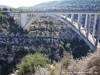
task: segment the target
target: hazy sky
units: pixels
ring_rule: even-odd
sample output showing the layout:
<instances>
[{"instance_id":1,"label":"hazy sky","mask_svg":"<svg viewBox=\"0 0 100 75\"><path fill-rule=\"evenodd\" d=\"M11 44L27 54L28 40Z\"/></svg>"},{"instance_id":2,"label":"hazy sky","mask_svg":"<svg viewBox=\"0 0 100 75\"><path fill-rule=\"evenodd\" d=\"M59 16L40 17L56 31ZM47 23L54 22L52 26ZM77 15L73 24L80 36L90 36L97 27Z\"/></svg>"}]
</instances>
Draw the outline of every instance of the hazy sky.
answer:
<instances>
[{"instance_id":1,"label":"hazy sky","mask_svg":"<svg viewBox=\"0 0 100 75\"><path fill-rule=\"evenodd\" d=\"M15 7L15 8L21 6L32 6L43 2L54 1L56 0L0 0L0 5L5 5Z\"/></svg>"}]
</instances>

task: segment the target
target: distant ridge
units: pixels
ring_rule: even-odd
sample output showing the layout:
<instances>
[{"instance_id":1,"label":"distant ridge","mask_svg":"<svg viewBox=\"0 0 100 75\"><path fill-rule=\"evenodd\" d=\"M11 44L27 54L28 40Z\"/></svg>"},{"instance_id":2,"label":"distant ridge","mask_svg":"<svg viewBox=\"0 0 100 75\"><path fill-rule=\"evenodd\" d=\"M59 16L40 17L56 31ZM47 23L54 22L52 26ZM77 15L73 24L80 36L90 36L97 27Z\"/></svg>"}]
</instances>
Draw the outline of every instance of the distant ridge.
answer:
<instances>
[{"instance_id":1,"label":"distant ridge","mask_svg":"<svg viewBox=\"0 0 100 75\"><path fill-rule=\"evenodd\" d=\"M63 10L96 10L100 11L100 0L57 0L59 1L54 1L41 3L37 5L33 6L27 7L22 6L17 9L31 10L54 10L52 11L58 10L58 11L62 9ZM8 6L2 5L0 5L0 8L6 7L9 8L13 8Z\"/></svg>"},{"instance_id":2,"label":"distant ridge","mask_svg":"<svg viewBox=\"0 0 100 75\"><path fill-rule=\"evenodd\" d=\"M68 10L100 10L100 0L57 0L59 1L54 1L41 3L37 5L29 7L22 7L22 9L35 9L42 10L40 9L45 10L53 10L57 9L57 10L61 9Z\"/></svg>"},{"instance_id":3,"label":"distant ridge","mask_svg":"<svg viewBox=\"0 0 100 75\"><path fill-rule=\"evenodd\" d=\"M46 2L42 3L32 6L28 7L24 7L22 6L17 9L39 9L37 10L41 9L39 10L43 9L41 10L45 9L43 8L47 9L51 7L55 6L56 3L58 6L58 2L60 1L53 1L49 2Z\"/></svg>"},{"instance_id":4,"label":"distant ridge","mask_svg":"<svg viewBox=\"0 0 100 75\"><path fill-rule=\"evenodd\" d=\"M0 5L0 8L14 8L9 6L4 5Z\"/></svg>"}]
</instances>

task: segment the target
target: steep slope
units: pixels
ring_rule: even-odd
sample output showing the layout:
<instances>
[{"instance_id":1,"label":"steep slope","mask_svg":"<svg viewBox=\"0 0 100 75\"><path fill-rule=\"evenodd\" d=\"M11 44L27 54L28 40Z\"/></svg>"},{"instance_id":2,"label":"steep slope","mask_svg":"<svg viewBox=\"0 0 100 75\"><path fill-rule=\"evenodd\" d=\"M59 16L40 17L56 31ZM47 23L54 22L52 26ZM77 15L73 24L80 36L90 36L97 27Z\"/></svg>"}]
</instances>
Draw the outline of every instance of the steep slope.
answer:
<instances>
[{"instance_id":1,"label":"steep slope","mask_svg":"<svg viewBox=\"0 0 100 75\"><path fill-rule=\"evenodd\" d=\"M28 7L29 8L38 9L42 9L42 11L44 7L44 9L53 10L58 9L71 10L100 10L100 0L58 0L60 1L55 1L42 3L34 6Z\"/></svg>"}]
</instances>

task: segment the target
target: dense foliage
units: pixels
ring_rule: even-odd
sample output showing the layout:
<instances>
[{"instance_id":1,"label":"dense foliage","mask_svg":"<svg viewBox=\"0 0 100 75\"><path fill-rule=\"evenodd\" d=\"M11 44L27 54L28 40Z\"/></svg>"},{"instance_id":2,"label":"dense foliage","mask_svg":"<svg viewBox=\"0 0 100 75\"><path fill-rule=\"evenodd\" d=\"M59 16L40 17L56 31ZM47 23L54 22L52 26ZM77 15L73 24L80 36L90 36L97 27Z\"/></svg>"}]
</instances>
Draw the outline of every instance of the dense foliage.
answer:
<instances>
[{"instance_id":1,"label":"dense foliage","mask_svg":"<svg viewBox=\"0 0 100 75\"><path fill-rule=\"evenodd\" d=\"M0 14L0 23L7 23L8 19L8 17L6 15Z\"/></svg>"},{"instance_id":2,"label":"dense foliage","mask_svg":"<svg viewBox=\"0 0 100 75\"><path fill-rule=\"evenodd\" d=\"M22 59L21 63L18 64L17 67L19 71L19 72L24 74L28 72L34 73L36 65L37 66L46 67L48 63L48 58L43 54L35 53L37 54L32 54L25 56L26 57Z\"/></svg>"}]
</instances>

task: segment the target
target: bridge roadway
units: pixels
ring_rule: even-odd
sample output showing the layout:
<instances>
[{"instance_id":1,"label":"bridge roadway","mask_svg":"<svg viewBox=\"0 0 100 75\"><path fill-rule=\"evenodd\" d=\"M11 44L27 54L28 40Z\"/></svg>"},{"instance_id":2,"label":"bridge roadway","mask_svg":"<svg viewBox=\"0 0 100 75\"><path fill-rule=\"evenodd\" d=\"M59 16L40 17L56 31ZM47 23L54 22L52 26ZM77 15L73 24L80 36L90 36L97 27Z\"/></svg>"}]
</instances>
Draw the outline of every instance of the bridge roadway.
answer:
<instances>
[{"instance_id":1,"label":"bridge roadway","mask_svg":"<svg viewBox=\"0 0 100 75\"><path fill-rule=\"evenodd\" d=\"M21 17L21 21L22 19L21 23L22 22L25 24L21 24L24 30L25 28L25 30L29 29L30 26L32 22L36 20L37 18L45 16L43 17L50 17L58 20L61 21L72 28L82 39L83 37L83 40L87 43L91 50L95 51L96 49L97 48L97 50L100 46L100 44L98 43L99 42L95 40L98 40L92 36L89 32L89 28L87 30L86 32L86 29L82 27L80 23L78 23L82 20L80 20L80 15L83 14L90 16L88 17L91 18L90 15L92 15L99 16L100 19L100 13L100 12L27 12L29 13L25 12L24 13L20 13ZM75 22L73 19L73 16L74 14L78 14L79 15L78 18L78 22ZM25 14L27 15L31 15L30 14L32 15L27 18L29 19L27 20L22 20L28 17L26 17L25 18ZM91 23L85 23L88 24L84 26L87 28L88 27L89 27L90 24ZM71 18L66 17L66 15L69 15L67 14L71 14ZM98 46L96 47L95 43L96 45L96 41L97 42ZM86 22L88 22L87 16L86 18ZM96 22L97 18L97 16L94 20L95 20ZM100 23L99 21L99 26L98 27L100 28ZM100 29L98 30L100 33ZM96 23L95 21L95 25L96 25ZM64 17L63 15L64 13ZM95 30L95 26L94 27ZM87 35L88 33L88 37Z\"/></svg>"},{"instance_id":2,"label":"bridge roadway","mask_svg":"<svg viewBox=\"0 0 100 75\"><path fill-rule=\"evenodd\" d=\"M94 15L94 13L98 14L96 13L100 14L100 11L90 11L86 10L88 11L82 10L74 11L76 10L72 11L36 11L24 12L16 12L17 13L54 13L52 14L57 13L55 14L59 13L72 14L72 13L75 14L83 14L81 13L88 14L86 13L90 14L93 13ZM12 12L12 13L16 13L14 12Z\"/></svg>"}]
</instances>

